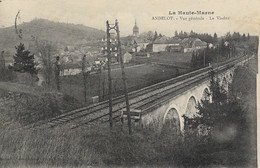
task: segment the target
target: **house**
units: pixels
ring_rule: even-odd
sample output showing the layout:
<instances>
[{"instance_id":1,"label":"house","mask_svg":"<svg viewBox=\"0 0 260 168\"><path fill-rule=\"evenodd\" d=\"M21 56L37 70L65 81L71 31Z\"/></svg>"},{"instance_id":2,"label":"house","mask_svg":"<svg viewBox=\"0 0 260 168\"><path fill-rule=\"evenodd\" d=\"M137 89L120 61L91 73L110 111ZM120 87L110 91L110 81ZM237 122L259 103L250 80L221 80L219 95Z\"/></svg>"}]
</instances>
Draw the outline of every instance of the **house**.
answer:
<instances>
[{"instance_id":1,"label":"house","mask_svg":"<svg viewBox=\"0 0 260 168\"><path fill-rule=\"evenodd\" d=\"M121 38L122 49L123 47L130 48L130 51L127 52L135 52L135 49L137 53L138 52L146 50L146 48L149 43L150 42L146 39L142 37L132 36L128 36Z\"/></svg>"},{"instance_id":2,"label":"house","mask_svg":"<svg viewBox=\"0 0 260 168\"><path fill-rule=\"evenodd\" d=\"M224 47L225 45L226 47L230 45L231 44L227 41L225 41L224 43Z\"/></svg>"},{"instance_id":3,"label":"house","mask_svg":"<svg viewBox=\"0 0 260 168\"><path fill-rule=\"evenodd\" d=\"M180 45L181 44L160 44L154 43L153 46L152 51L154 52L158 52L165 51L168 49L165 49L171 46L176 46L176 47Z\"/></svg>"},{"instance_id":4,"label":"house","mask_svg":"<svg viewBox=\"0 0 260 168\"><path fill-rule=\"evenodd\" d=\"M209 48L214 48L214 45L211 43L208 44Z\"/></svg>"},{"instance_id":5,"label":"house","mask_svg":"<svg viewBox=\"0 0 260 168\"><path fill-rule=\"evenodd\" d=\"M171 52L183 52L183 47L180 45L176 45L172 46L168 46L166 47L166 51Z\"/></svg>"},{"instance_id":6,"label":"house","mask_svg":"<svg viewBox=\"0 0 260 168\"><path fill-rule=\"evenodd\" d=\"M126 52L123 56L123 62L125 63L129 63L132 59L132 55L128 52Z\"/></svg>"},{"instance_id":7,"label":"house","mask_svg":"<svg viewBox=\"0 0 260 168\"><path fill-rule=\"evenodd\" d=\"M152 52L156 52L167 51L167 48L169 51L169 47L172 48L174 48L180 50L181 48L181 44L180 46L181 41L180 39L173 37L175 38L168 38L165 36L160 37L162 38L158 38L153 42L152 47Z\"/></svg>"},{"instance_id":8,"label":"house","mask_svg":"<svg viewBox=\"0 0 260 168\"><path fill-rule=\"evenodd\" d=\"M137 46L137 52L141 51L146 49L146 48L149 43L145 42L141 42L137 43L138 48Z\"/></svg>"},{"instance_id":9,"label":"house","mask_svg":"<svg viewBox=\"0 0 260 168\"><path fill-rule=\"evenodd\" d=\"M206 48L207 47L207 43L197 38L184 38L181 43L181 44L183 48L184 53L189 52L197 51L197 50Z\"/></svg>"}]
</instances>

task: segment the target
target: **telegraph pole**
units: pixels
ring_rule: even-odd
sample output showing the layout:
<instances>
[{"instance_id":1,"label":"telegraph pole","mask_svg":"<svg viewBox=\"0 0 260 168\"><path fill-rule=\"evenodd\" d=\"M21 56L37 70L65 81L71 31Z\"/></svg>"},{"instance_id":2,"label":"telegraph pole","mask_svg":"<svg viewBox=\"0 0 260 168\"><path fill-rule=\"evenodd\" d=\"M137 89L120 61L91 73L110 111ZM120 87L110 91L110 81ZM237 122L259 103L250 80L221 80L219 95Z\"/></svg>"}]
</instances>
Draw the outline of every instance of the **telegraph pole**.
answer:
<instances>
[{"instance_id":1,"label":"telegraph pole","mask_svg":"<svg viewBox=\"0 0 260 168\"><path fill-rule=\"evenodd\" d=\"M86 55L84 55L82 59L82 68L83 78L84 92L84 99L86 104L87 99L86 90L86 77L87 79L85 70L86 66Z\"/></svg>"},{"instance_id":2,"label":"telegraph pole","mask_svg":"<svg viewBox=\"0 0 260 168\"><path fill-rule=\"evenodd\" d=\"M102 100L101 98L102 90L101 86L102 80L102 71L101 70L102 66L100 66L99 73L99 95L98 93L99 97L99 102L103 101Z\"/></svg>"},{"instance_id":3,"label":"telegraph pole","mask_svg":"<svg viewBox=\"0 0 260 168\"><path fill-rule=\"evenodd\" d=\"M4 52L6 51L2 51L0 57L0 70L1 70L5 71L5 63Z\"/></svg>"},{"instance_id":4,"label":"telegraph pole","mask_svg":"<svg viewBox=\"0 0 260 168\"><path fill-rule=\"evenodd\" d=\"M229 47L230 51L229 58L230 59L232 55L232 49L231 51L232 47L230 45Z\"/></svg>"},{"instance_id":5,"label":"telegraph pole","mask_svg":"<svg viewBox=\"0 0 260 168\"><path fill-rule=\"evenodd\" d=\"M108 79L109 91L108 95L109 93L109 116L110 128L114 127L113 126L112 115L112 85L111 70L111 52L110 48L111 50L110 43L110 35L109 31L113 28L110 27L108 20L106 23L107 29L107 51L108 67Z\"/></svg>"},{"instance_id":6,"label":"telegraph pole","mask_svg":"<svg viewBox=\"0 0 260 168\"><path fill-rule=\"evenodd\" d=\"M128 95L127 83L126 79L127 80L124 68L124 64L122 56L121 46L120 37L120 33L117 19L115 23L115 27L117 34L117 38L118 44L119 56L121 67L122 73L122 77L124 88L125 97L127 114L128 124L129 134L132 134L131 123L130 113L130 109Z\"/></svg>"},{"instance_id":7,"label":"telegraph pole","mask_svg":"<svg viewBox=\"0 0 260 168\"><path fill-rule=\"evenodd\" d=\"M104 80L103 76L104 78L103 73L103 62L101 62L99 72L100 73L99 78L99 101L102 101L104 98L104 93L105 95L104 90Z\"/></svg>"},{"instance_id":8,"label":"telegraph pole","mask_svg":"<svg viewBox=\"0 0 260 168\"><path fill-rule=\"evenodd\" d=\"M204 60L204 68L206 64L205 55L205 48L204 50L203 56Z\"/></svg>"},{"instance_id":9,"label":"telegraph pole","mask_svg":"<svg viewBox=\"0 0 260 168\"><path fill-rule=\"evenodd\" d=\"M60 90L60 58L58 55L56 58L56 64L55 62L56 68L55 67L56 74L55 72L56 76L55 74L56 77L56 80L57 90Z\"/></svg>"}]
</instances>

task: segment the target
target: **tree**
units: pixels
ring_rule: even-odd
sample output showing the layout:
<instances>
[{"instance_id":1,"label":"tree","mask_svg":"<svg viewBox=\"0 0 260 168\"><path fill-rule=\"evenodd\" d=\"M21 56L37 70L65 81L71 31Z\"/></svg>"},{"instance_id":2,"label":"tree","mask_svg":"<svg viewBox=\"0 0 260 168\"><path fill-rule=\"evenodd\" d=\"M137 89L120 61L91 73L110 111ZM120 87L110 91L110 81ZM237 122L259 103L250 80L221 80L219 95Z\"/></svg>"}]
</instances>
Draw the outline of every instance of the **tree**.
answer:
<instances>
[{"instance_id":1,"label":"tree","mask_svg":"<svg viewBox=\"0 0 260 168\"><path fill-rule=\"evenodd\" d=\"M225 35L225 40L230 42L232 39L231 33L230 32L226 32L228 33Z\"/></svg>"},{"instance_id":2,"label":"tree","mask_svg":"<svg viewBox=\"0 0 260 168\"><path fill-rule=\"evenodd\" d=\"M36 37L32 37L34 43L34 47L35 53L37 53L38 54L41 67L40 71L42 72L46 83L48 87L50 87L54 78L54 68L55 58L54 56L57 51L56 47L53 43L48 41L40 40ZM62 71L62 66L61 69ZM62 62L61 63L62 65Z\"/></svg>"},{"instance_id":3,"label":"tree","mask_svg":"<svg viewBox=\"0 0 260 168\"><path fill-rule=\"evenodd\" d=\"M155 31L153 39L153 43L158 37L157 31Z\"/></svg>"},{"instance_id":4,"label":"tree","mask_svg":"<svg viewBox=\"0 0 260 168\"><path fill-rule=\"evenodd\" d=\"M231 41L234 41L239 42L241 37L240 33L238 32L234 32L231 39L233 40Z\"/></svg>"},{"instance_id":5,"label":"tree","mask_svg":"<svg viewBox=\"0 0 260 168\"><path fill-rule=\"evenodd\" d=\"M14 71L23 72L27 72L31 74L31 75L36 74L37 74L36 63L34 61L34 54L30 54L30 51L26 50L25 49L24 44L20 43L19 45L15 47L16 49L16 53L13 57L14 59L14 63L13 67L12 67Z\"/></svg>"},{"instance_id":6,"label":"tree","mask_svg":"<svg viewBox=\"0 0 260 168\"><path fill-rule=\"evenodd\" d=\"M206 100L202 100L198 105L198 112L196 117L191 118L186 116L182 116L184 117L186 131L197 132L207 132L208 138L212 138L211 135L213 135L215 130L216 131L228 125L234 124L238 127L245 127L245 113L240 105L240 103L236 97L231 96L234 94L228 94L219 83L218 79L215 77L215 73L213 70L209 72L210 80L210 93L207 94L212 96L212 102ZM204 130L199 129L204 127Z\"/></svg>"},{"instance_id":7,"label":"tree","mask_svg":"<svg viewBox=\"0 0 260 168\"><path fill-rule=\"evenodd\" d=\"M183 38L187 38L188 37L188 33L186 32L184 32L183 37Z\"/></svg>"},{"instance_id":8,"label":"tree","mask_svg":"<svg viewBox=\"0 0 260 168\"><path fill-rule=\"evenodd\" d=\"M194 70L196 67L196 56L194 50L192 53L191 64L191 66Z\"/></svg>"},{"instance_id":9,"label":"tree","mask_svg":"<svg viewBox=\"0 0 260 168\"><path fill-rule=\"evenodd\" d=\"M152 31L148 31L147 34L147 40L152 42L154 37L153 32Z\"/></svg>"},{"instance_id":10,"label":"tree","mask_svg":"<svg viewBox=\"0 0 260 168\"><path fill-rule=\"evenodd\" d=\"M245 34L244 32L241 38L242 38L242 41L246 41L247 39Z\"/></svg>"},{"instance_id":11,"label":"tree","mask_svg":"<svg viewBox=\"0 0 260 168\"><path fill-rule=\"evenodd\" d=\"M216 33L215 32L213 38L214 42L217 42L218 41L217 37L218 38Z\"/></svg>"},{"instance_id":12,"label":"tree","mask_svg":"<svg viewBox=\"0 0 260 168\"><path fill-rule=\"evenodd\" d=\"M175 37L179 37L178 33L179 32L175 31Z\"/></svg>"},{"instance_id":13,"label":"tree","mask_svg":"<svg viewBox=\"0 0 260 168\"><path fill-rule=\"evenodd\" d=\"M179 34L179 38L182 39L183 39L183 32L182 30Z\"/></svg>"},{"instance_id":14,"label":"tree","mask_svg":"<svg viewBox=\"0 0 260 168\"><path fill-rule=\"evenodd\" d=\"M193 31L192 29L189 34L189 37L194 38L196 35Z\"/></svg>"}]
</instances>

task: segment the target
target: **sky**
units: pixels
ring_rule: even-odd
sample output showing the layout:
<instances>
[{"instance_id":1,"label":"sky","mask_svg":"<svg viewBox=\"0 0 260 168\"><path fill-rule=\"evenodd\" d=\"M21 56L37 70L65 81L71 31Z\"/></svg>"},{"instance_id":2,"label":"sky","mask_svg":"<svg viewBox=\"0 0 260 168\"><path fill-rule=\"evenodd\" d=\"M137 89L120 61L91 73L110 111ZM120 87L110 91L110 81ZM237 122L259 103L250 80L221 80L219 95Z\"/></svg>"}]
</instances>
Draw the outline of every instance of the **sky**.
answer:
<instances>
[{"instance_id":1,"label":"sky","mask_svg":"<svg viewBox=\"0 0 260 168\"><path fill-rule=\"evenodd\" d=\"M201 33L208 33L212 34L215 32L220 35L224 35L228 31L232 32L237 31L243 33L248 33L255 35L259 35L260 13L260 0L251 0L249 1L241 0L174 0L92 0L3 0L0 3L0 27L8 27L14 25L15 16L19 10L21 11L18 23L28 22L36 18L44 18L52 21L79 24L104 30L106 25L104 21L108 20L112 23L116 19L118 19L122 37L131 34L135 19L141 33L151 30L169 36L174 35L174 32L182 30L189 32L191 30ZM191 21L154 20L152 20L152 16L169 16L169 11L199 11L213 11L214 13L215 20ZM217 20L216 16L224 16L229 17L229 20ZM179 17L178 15L173 17Z\"/></svg>"}]
</instances>

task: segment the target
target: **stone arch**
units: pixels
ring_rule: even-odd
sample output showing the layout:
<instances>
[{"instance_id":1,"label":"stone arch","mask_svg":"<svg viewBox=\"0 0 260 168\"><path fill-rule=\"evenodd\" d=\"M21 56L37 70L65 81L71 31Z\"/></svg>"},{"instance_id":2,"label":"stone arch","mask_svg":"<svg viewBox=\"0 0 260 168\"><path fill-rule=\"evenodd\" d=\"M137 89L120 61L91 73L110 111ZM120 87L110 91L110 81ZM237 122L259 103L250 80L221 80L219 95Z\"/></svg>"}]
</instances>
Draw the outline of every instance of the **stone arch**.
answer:
<instances>
[{"instance_id":1,"label":"stone arch","mask_svg":"<svg viewBox=\"0 0 260 168\"><path fill-rule=\"evenodd\" d=\"M231 84L233 79L233 71L229 71L231 72L227 75L228 77L228 83Z\"/></svg>"},{"instance_id":2,"label":"stone arch","mask_svg":"<svg viewBox=\"0 0 260 168\"><path fill-rule=\"evenodd\" d=\"M179 134L181 130L181 121L178 111L177 112L176 108L170 108L165 114L163 120L162 132L165 132L175 134Z\"/></svg>"},{"instance_id":3,"label":"stone arch","mask_svg":"<svg viewBox=\"0 0 260 168\"><path fill-rule=\"evenodd\" d=\"M227 84L227 80L226 77L223 77L222 81L222 85L226 86L225 85Z\"/></svg>"},{"instance_id":4,"label":"stone arch","mask_svg":"<svg viewBox=\"0 0 260 168\"><path fill-rule=\"evenodd\" d=\"M188 100L185 112L185 115L188 117L193 117L193 115L195 115L197 111L197 102L195 97L193 96L191 96Z\"/></svg>"},{"instance_id":5,"label":"stone arch","mask_svg":"<svg viewBox=\"0 0 260 168\"><path fill-rule=\"evenodd\" d=\"M230 76L227 74L226 73L225 78L226 78L228 83L229 83L231 79L230 80Z\"/></svg>"},{"instance_id":6,"label":"stone arch","mask_svg":"<svg viewBox=\"0 0 260 168\"><path fill-rule=\"evenodd\" d=\"M228 86L229 84L226 77L223 77L222 82L221 83L223 88L227 91L228 90Z\"/></svg>"},{"instance_id":7,"label":"stone arch","mask_svg":"<svg viewBox=\"0 0 260 168\"><path fill-rule=\"evenodd\" d=\"M231 72L229 75L232 80L233 76Z\"/></svg>"},{"instance_id":8,"label":"stone arch","mask_svg":"<svg viewBox=\"0 0 260 168\"><path fill-rule=\"evenodd\" d=\"M207 88L206 87L203 91L202 95L201 100L206 101L204 100L210 101L210 90Z\"/></svg>"}]
</instances>

